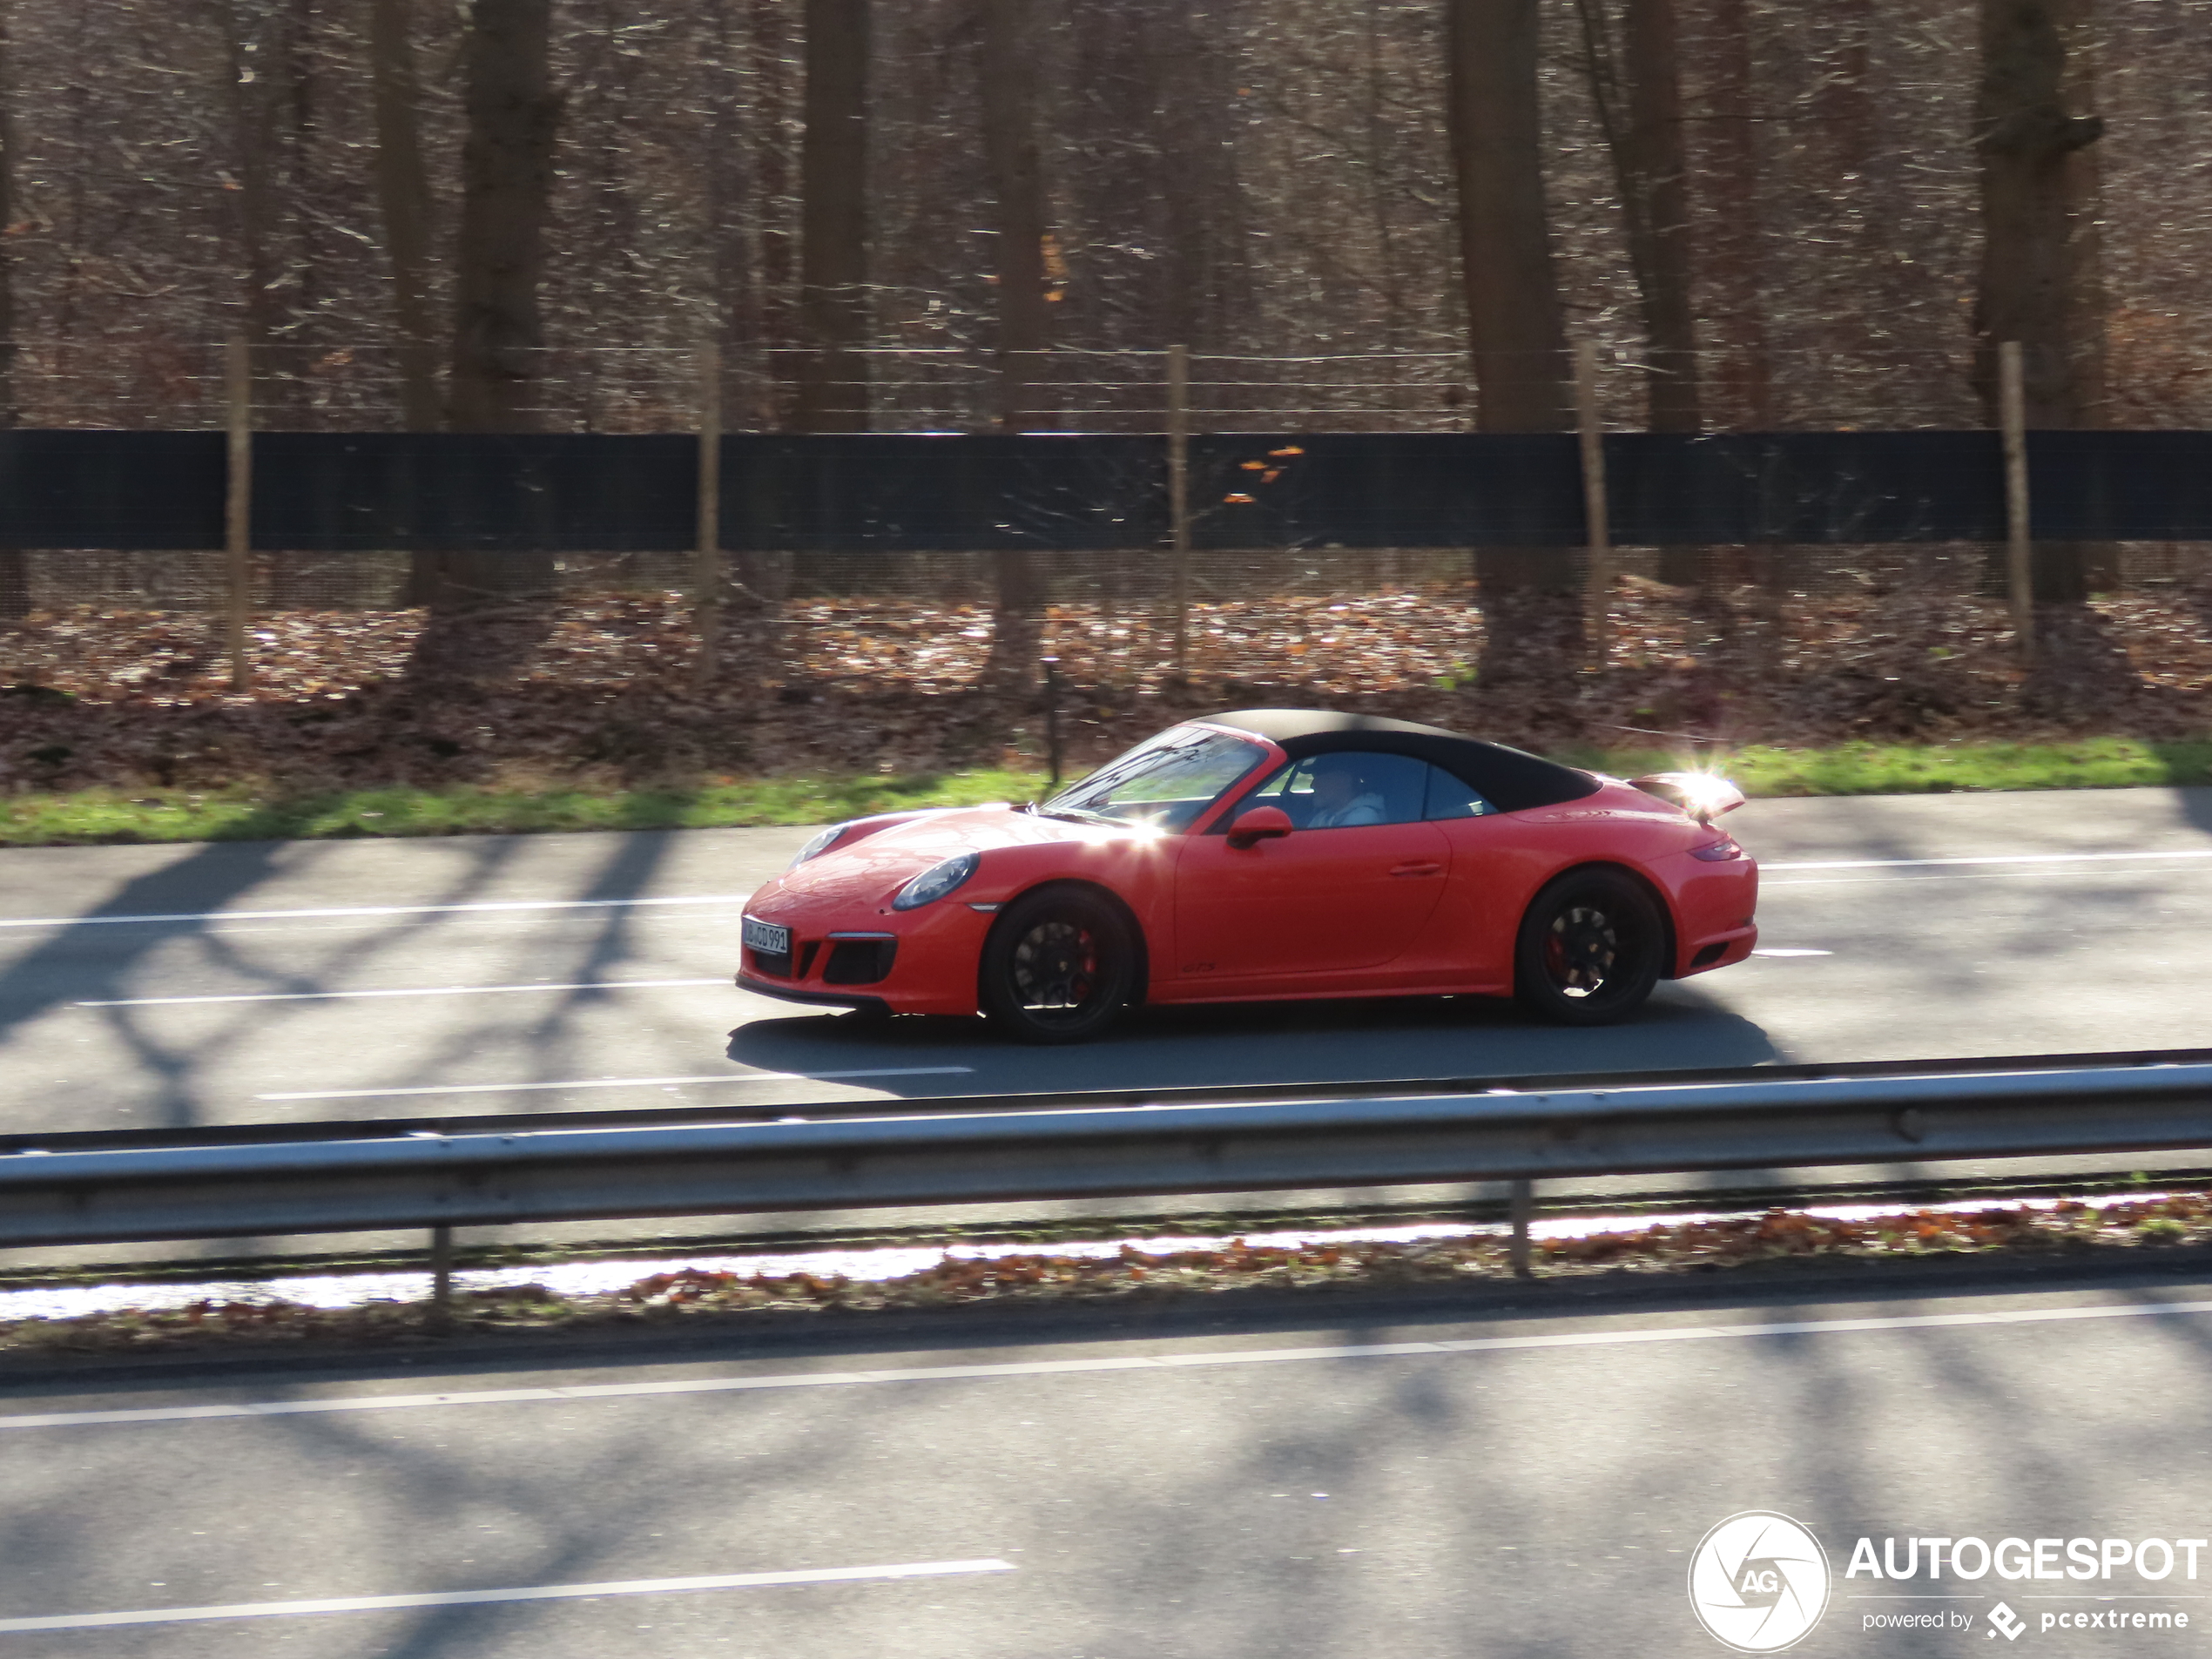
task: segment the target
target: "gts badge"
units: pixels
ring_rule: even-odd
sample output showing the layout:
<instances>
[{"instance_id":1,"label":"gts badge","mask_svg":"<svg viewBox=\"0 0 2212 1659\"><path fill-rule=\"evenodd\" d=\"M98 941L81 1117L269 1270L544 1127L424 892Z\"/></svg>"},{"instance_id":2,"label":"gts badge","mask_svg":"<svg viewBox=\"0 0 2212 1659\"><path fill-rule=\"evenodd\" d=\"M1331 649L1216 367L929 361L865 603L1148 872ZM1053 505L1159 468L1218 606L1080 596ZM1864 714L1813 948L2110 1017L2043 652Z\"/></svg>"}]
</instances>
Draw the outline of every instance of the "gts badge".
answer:
<instances>
[{"instance_id":1,"label":"gts badge","mask_svg":"<svg viewBox=\"0 0 2212 1659\"><path fill-rule=\"evenodd\" d=\"M1181 971L1186 974L1206 974L1215 971L1215 964L1210 961L1186 964Z\"/></svg>"}]
</instances>

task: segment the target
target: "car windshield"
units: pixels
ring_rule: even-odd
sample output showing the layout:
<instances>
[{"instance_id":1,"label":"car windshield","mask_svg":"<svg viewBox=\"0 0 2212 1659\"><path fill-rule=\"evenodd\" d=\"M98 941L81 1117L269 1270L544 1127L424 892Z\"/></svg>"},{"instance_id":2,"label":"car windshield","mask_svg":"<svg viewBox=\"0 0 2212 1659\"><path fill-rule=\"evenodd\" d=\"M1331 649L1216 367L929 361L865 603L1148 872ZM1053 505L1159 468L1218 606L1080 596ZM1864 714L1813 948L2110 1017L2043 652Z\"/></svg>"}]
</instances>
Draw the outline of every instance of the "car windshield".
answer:
<instances>
[{"instance_id":1,"label":"car windshield","mask_svg":"<svg viewBox=\"0 0 2212 1659\"><path fill-rule=\"evenodd\" d=\"M1150 825L1170 833L1184 830L1226 790L1261 764L1267 752L1256 743L1197 727L1177 727L1148 740L1042 804L1040 811Z\"/></svg>"}]
</instances>

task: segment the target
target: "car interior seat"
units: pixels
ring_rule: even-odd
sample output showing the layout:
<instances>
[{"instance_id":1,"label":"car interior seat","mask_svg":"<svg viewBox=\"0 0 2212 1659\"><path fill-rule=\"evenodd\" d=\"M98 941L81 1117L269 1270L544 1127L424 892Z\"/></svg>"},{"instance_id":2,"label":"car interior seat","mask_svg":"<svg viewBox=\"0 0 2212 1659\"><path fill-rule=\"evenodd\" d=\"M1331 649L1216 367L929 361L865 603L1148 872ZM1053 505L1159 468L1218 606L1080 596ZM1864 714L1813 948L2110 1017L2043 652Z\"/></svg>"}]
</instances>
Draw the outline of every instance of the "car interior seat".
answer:
<instances>
[{"instance_id":1,"label":"car interior seat","mask_svg":"<svg viewBox=\"0 0 2212 1659\"><path fill-rule=\"evenodd\" d=\"M1380 796L1385 804L1384 823L1419 822L1424 815L1426 766L1421 763L1393 760L1368 768L1370 775L1362 780L1366 789Z\"/></svg>"}]
</instances>

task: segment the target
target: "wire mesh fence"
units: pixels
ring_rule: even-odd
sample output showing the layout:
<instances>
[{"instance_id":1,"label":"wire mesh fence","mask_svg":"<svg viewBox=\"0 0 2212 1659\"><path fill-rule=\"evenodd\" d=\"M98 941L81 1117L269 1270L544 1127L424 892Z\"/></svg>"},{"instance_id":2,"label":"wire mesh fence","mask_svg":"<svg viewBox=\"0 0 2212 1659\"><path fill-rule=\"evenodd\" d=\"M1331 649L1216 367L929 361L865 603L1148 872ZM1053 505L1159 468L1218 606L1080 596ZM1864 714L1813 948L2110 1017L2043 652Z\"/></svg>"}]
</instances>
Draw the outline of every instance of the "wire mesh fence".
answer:
<instances>
[{"instance_id":1,"label":"wire mesh fence","mask_svg":"<svg viewBox=\"0 0 2212 1659\"><path fill-rule=\"evenodd\" d=\"M1452 685L1472 671L1484 642L1474 556L1465 540L1343 546L1265 510L1281 461L1224 435L1378 435L1424 442L1469 429L1474 399L1462 356L1438 352L1271 357L1190 354L1179 378L1168 352L1062 352L1021 365L1025 428L1063 435L1190 433L1197 453L1194 547L1178 555L1163 523L1123 546L887 550L819 529L794 549L774 546L775 512L723 558L731 664L740 678L778 685L811 679L937 687L976 683L1005 649L1062 654L1071 677L1141 686L1176 671L1260 683L1297 675L1320 688ZM1835 650L1839 618L1944 610L1965 633L2004 626L1992 545L1981 540L1856 541L1831 538L1615 548L1602 602L1616 615L1610 660L1691 660L1762 630L1780 649ZM211 670L215 613L240 601L225 553L212 549L33 547L0 555L0 679L96 681L105 672L189 683ZM258 545L244 563L255 673L294 678L347 684L392 667L422 624L417 553L372 542L341 552ZM781 353L709 375L689 350L559 350L537 354L530 420L549 434L691 435L710 403L738 442L784 428L804 362ZM208 432L227 419L221 348L198 344L106 359L80 348L24 347L23 427ZM562 626L652 641L651 655L672 660L694 650L698 564L681 545L693 505L689 475L671 471L651 505L664 545L619 550L553 537L544 581ZM388 347L327 350L275 346L255 350L249 419L259 434L398 432L409 367ZM999 428L1009 367L986 352L884 350L859 354L870 429L878 435L985 434ZM2101 604L2157 651L2173 651L2206 577L2212 538L2106 542L2095 549ZM1595 392L1607 425L1631 432L1640 422L1646 366L1618 354L1603 360ZM1406 516L1388 473L1352 473L1339 493L1379 516ZM1573 586L1587 575L1579 535L1553 536L1546 556ZM1899 375L1967 375L1964 356L1896 363ZM341 640L381 640L365 658Z\"/></svg>"}]
</instances>

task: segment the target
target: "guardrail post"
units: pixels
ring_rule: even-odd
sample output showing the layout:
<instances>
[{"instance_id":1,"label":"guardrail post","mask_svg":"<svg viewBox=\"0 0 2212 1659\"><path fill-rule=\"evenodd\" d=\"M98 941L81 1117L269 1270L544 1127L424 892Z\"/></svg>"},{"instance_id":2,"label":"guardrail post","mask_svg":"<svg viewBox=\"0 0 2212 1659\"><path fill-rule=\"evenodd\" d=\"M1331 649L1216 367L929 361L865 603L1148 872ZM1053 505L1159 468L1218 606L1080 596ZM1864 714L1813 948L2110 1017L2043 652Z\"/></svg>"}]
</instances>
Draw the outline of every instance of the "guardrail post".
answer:
<instances>
[{"instance_id":1,"label":"guardrail post","mask_svg":"<svg viewBox=\"0 0 2212 1659\"><path fill-rule=\"evenodd\" d=\"M1512 1270L1516 1278L1534 1278L1530 1231L1534 1209L1533 1180L1520 1177L1512 1183L1509 1211L1513 1231L1510 1251Z\"/></svg>"},{"instance_id":2,"label":"guardrail post","mask_svg":"<svg viewBox=\"0 0 2212 1659\"><path fill-rule=\"evenodd\" d=\"M443 1332L451 1328L453 1315L453 1240L451 1225L441 1224L433 1228L431 1237L432 1294L427 1324L432 1331Z\"/></svg>"}]
</instances>

